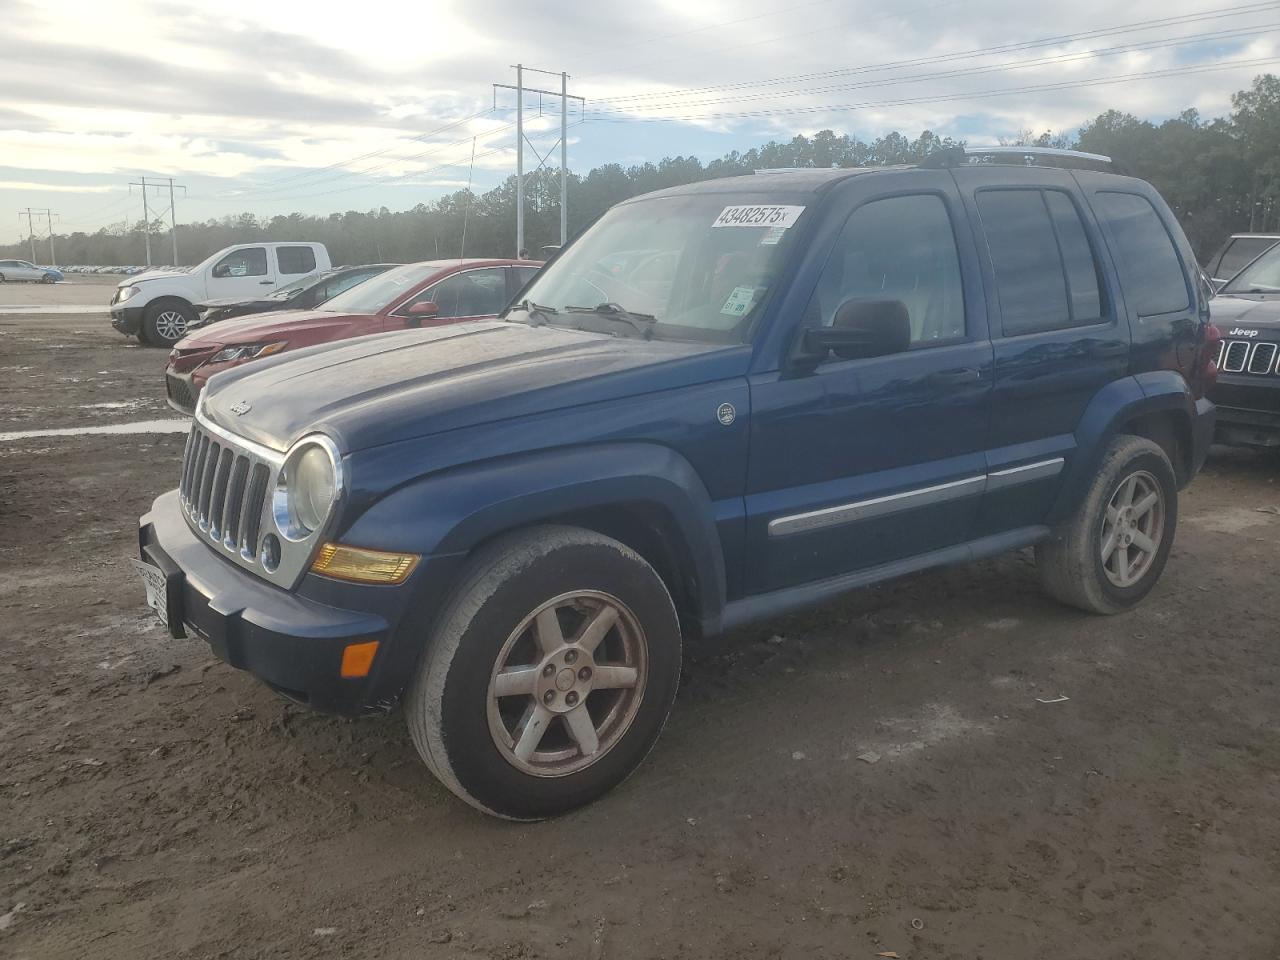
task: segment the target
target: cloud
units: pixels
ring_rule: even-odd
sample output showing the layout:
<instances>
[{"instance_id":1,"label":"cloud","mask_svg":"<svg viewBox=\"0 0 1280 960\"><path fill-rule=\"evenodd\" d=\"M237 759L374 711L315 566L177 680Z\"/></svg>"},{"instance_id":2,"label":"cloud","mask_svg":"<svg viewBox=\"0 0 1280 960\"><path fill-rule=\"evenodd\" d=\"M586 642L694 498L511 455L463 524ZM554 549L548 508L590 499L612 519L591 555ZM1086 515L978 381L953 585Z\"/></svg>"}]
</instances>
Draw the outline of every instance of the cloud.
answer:
<instances>
[{"instance_id":1,"label":"cloud","mask_svg":"<svg viewBox=\"0 0 1280 960\"><path fill-rule=\"evenodd\" d=\"M102 193L117 190L119 185L111 184L83 185L61 184L54 184L30 181L0 180L0 191L7 190L30 192Z\"/></svg>"}]
</instances>

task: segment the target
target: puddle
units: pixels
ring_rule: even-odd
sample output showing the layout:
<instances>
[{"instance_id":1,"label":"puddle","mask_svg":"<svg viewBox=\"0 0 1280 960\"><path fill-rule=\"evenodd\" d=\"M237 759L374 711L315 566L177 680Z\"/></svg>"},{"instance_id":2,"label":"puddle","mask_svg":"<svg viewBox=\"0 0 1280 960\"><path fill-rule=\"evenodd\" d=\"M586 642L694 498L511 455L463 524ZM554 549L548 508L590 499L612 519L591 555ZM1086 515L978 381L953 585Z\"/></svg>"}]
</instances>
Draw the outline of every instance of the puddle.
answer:
<instances>
[{"instance_id":1,"label":"puddle","mask_svg":"<svg viewBox=\"0 0 1280 960\"><path fill-rule=\"evenodd\" d=\"M190 429L190 421L170 419L87 427L61 428L0 433L0 442L49 437L66 436L140 434L186 434Z\"/></svg>"}]
</instances>

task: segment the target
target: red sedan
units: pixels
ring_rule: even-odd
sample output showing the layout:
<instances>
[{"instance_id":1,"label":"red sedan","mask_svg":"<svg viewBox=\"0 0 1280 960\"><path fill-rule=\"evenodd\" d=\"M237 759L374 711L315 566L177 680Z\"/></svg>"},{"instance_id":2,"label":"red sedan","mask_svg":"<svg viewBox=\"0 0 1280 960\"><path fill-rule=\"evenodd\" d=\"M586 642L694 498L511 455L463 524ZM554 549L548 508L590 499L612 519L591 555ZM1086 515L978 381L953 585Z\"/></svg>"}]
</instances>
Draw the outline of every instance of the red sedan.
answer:
<instances>
[{"instance_id":1,"label":"red sedan","mask_svg":"<svg viewBox=\"0 0 1280 960\"><path fill-rule=\"evenodd\" d=\"M195 330L176 344L169 356L165 380L169 405L183 413L193 414L198 396L210 376L252 360L307 346L376 333L452 323L495 316L541 267L540 261L487 259L425 261L392 268L335 296L315 310L270 312L225 321Z\"/></svg>"}]
</instances>

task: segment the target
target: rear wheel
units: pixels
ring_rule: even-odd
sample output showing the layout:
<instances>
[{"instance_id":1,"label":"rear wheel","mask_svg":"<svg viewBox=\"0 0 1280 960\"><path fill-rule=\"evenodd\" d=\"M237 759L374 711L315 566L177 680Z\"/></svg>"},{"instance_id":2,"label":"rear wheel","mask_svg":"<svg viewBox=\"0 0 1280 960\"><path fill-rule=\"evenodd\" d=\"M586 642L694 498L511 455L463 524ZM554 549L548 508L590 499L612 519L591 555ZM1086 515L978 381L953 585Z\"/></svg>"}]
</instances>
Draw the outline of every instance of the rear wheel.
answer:
<instances>
[{"instance_id":1,"label":"rear wheel","mask_svg":"<svg viewBox=\"0 0 1280 960\"><path fill-rule=\"evenodd\" d=\"M145 311L142 324L141 339L150 345L163 347L172 346L186 334L188 326L195 321L196 315L191 306L181 301L170 300L151 305Z\"/></svg>"},{"instance_id":2,"label":"rear wheel","mask_svg":"<svg viewBox=\"0 0 1280 960\"><path fill-rule=\"evenodd\" d=\"M412 740L430 769L452 792L482 811L511 819L540 819L563 813L594 800L622 781L640 764L656 740L674 701L680 670L680 630L671 597L653 568L625 545L590 531L567 527L539 527L504 538L479 554L448 602L404 704Z\"/></svg>"},{"instance_id":3,"label":"rear wheel","mask_svg":"<svg viewBox=\"0 0 1280 960\"><path fill-rule=\"evenodd\" d=\"M0 283L2 283L6 282L6 278L4 274L0 272Z\"/></svg>"},{"instance_id":4,"label":"rear wheel","mask_svg":"<svg viewBox=\"0 0 1280 960\"><path fill-rule=\"evenodd\" d=\"M1060 601L1094 613L1114 614L1132 607L1151 591L1163 571L1174 537L1177 515L1177 482L1171 463L1161 447L1148 439L1125 435L1114 440L1103 458L1103 463L1077 514L1048 540L1036 547L1036 562L1045 590Z\"/></svg>"}]
</instances>

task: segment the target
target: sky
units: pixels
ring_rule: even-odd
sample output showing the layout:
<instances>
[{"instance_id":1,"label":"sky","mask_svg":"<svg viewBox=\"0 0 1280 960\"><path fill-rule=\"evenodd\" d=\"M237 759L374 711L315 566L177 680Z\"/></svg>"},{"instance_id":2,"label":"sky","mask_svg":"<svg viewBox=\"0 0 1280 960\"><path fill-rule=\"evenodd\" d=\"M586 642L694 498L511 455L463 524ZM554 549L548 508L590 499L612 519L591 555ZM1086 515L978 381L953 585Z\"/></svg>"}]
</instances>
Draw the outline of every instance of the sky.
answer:
<instances>
[{"instance_id":1,"label":"sky","mask_svg":"<svg viewBox=\"0 0 1280 960\"><path fill-rule=\"evenodd\" d=\"M142 217L141 176L163 185L149 193L153 214L168 217L168 178L187 189L175 191L178 222L228 216L410 208L466 186L488 190L516 171L515 92L492 84L516 84L516 62L555 74L526 72L525 85L558 91L561 71L569 73L570 108L568 166L578 173L611 161L628 165L675 155L715 156L827 128L869 140L895 129L912 138L924 129L986 145L1028 130L1072 131L1110 107L1159 121L1194 106L1206 118L1228 114L1231 94L1262 72L1280 72L1280 2L1149 0L1039 4L1016 0L601 0L514 4L507 0L343 3L287 0L225 6L180 2L0 0L0 211L0 243L27 236L26 207L53 210L56 232L88 231ZM533 92L525 96L526 169L559 163L559 99ZM48 232L44 213L36 215L36 235Z\"/></svg>"}]
</instances>

